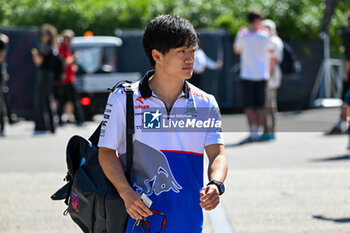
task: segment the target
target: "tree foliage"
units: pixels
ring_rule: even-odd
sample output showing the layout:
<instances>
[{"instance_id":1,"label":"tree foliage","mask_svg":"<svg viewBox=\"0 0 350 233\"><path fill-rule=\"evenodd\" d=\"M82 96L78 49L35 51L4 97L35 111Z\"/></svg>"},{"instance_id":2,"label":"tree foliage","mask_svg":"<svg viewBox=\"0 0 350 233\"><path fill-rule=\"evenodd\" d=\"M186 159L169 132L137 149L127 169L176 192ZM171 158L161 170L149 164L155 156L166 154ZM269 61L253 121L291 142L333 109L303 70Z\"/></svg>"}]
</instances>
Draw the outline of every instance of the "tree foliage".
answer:
<instances>
[{"instance_id":1,"label":"tree foliage","mask_svg":"<svg viewBox=\"0 0 350 233\"><path fill-rule=\"evenodd\" d=\"M115 28L144 28L148 21L157 15L167 13L176 13L190 20L196 27L225 28L231 31L233 35L237 32L238 28L246 24L246 14L248 10L253 9L260 10L266 17L275 21L280 36L285 39L314 39L319 37L325 5L324 0L208 0L122 0L118 1L112 0L18 0L0 0L1 5L0 14L0 26L39 26L45 23L53 24L61 31L67 28L73 29L78 36L87 30L92 30L96 34L113 35ZM339 0L329 31L333 42L337 46L341 45L338 33L339 29L345 24L344 13L349 10L350 0Z\"/></svg>"}]
</instances>

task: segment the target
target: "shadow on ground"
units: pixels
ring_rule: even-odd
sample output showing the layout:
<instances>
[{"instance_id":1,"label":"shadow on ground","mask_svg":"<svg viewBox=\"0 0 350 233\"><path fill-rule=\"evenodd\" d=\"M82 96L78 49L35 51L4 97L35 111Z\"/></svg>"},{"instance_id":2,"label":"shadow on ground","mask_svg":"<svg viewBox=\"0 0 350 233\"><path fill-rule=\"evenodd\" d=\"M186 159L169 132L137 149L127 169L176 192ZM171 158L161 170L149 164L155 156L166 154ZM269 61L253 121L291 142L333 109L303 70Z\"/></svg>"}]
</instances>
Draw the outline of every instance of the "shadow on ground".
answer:
<instances>
[{"instance_id":1,"label":"shadow on ground","mask_svg":"<svg viewBox=\"0 0 350 233\"><path fill-rule=\"evenodd\" d=\"M324 221L328 221L336 223L350 223L350 218L331 218L325 217L321 215L314 215L313 218L319 220Z\"/></svg>"},{"instance_id":2,"label":"shadow on ground","mask_svg":"<svg viewBox=\"0 0 350 233\"><path fill-rule=\"evenodd\" d=\"M225 145L226 148L233 147L238 147L246 145L250 145L260 143L267 143L271 142L269 143L276 141L274 140L262 140L254 141L250 141L246 139L243 139L243 140L236 143L226 144Z\"/></svg>"},{"instance_id":3,"label":"shadow on ground","mask_svg":"<svg viewBox=\"0 0 350 233\"><path fill-rule=\"evenodd\" d=\"M310 160L310 162L330 162L335 161L333 162L343 161L350 160L350 155L346 154L348 155L340 155L332 157L325 158L315 159Z\"/></svg>"}]
</instances>

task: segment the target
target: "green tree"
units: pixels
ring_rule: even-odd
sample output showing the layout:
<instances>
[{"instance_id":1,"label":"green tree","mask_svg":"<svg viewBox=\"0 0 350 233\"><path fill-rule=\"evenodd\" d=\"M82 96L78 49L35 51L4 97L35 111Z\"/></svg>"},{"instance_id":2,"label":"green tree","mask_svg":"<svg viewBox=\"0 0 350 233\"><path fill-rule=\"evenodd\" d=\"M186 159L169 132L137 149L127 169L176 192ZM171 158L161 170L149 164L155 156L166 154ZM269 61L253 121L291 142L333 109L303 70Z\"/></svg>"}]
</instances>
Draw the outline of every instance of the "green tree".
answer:
<instances>
[{"instance_id":1,"label":"green tree","mask_svg":"<svg viewBox=\"0 0 350 233\"><path fill-rule=\"evenodd\" d=\"M118 1L112 0L16 0L0 0L1 7L0 14L0 26L39 26L45 23L53 24L60 31L67 28L73 29L77 35L82 35L85 30L92 30L97 35L113 35L115 28L144 28L148 21L158 14L175 13L187 18L198 28L225 28L231 32L233 36L241 26L246 25L246 13L251 9L260 10L266 17L275 21L280 36L284 39L294 39L305 40L319 38L323 14L325 7L324 0L204 0L122 0ZM341 40L338 32L345 23L344 15L350 5L350 0L340 0L336 9L329 30L334 53L340 50Z\"/></svg>"}]
</instances>

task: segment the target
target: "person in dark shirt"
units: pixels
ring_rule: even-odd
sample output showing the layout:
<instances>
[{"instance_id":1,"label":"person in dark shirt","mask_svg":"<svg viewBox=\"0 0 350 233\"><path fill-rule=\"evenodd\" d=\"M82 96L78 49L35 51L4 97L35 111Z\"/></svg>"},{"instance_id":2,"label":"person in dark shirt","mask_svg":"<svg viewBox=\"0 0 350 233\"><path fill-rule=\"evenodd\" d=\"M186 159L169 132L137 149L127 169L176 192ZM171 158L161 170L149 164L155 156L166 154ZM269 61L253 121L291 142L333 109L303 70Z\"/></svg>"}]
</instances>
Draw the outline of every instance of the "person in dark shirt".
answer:
<instances>
[{"instance_id":1,"label":"person in dark shirt","mask_svg":"<svg viewBox=\"0 0 350 233\"><path fill-rule=\"evenodd\" d=\"M51 105L53 84L54 68L54 51L55 39L57 31L52 25L44 24L41 31L41 43L38 50L34 48L32 50L33 60L35 64L39 69L34 100L35 116L35 134L39 134L48 131L55 133L55 126L53 116L53 111Z\"/></svg>"},{"instance_id":2,"label":"person in dark shirt","mask_svg":"<svg viewBox=\"0 0 350 233\"><path fill-rule=\"evenodd\" d=\"M345 117L343 118L349 117L350 113L350 12L348 12L347 17L347 24L342 30L342 40L344 49L345 61L345 70L343 78L343 80L349 84L346 90L343 90L343 92L346 92L344 99L344 107L343 108L345 112ZM348 150L350 150L350 126L349 124L347 131L347 133L349 137L349 141L347 147Z\"/></svg>"},{"instance_id":3,"label":"person in dark shirt","mask_svg":"<svg viewBox=\"0 0 350 233\"><path fill-rule=\"evenodd\" d=\"M350 11L347 15L347 25L342 28L341 32L341 36L344 49L345 61L345 70L343 78L343 82L341 98L343 101L343 103L347 102L346 101L346 96L347 92L350 87ZM329 132L326 132L326 135L342 134L344 131L342 126L346 123L347 112L345 104L344 104L343 104L341 110L341 112L339 120Z\"/></svg>"},{"instance_id":4,"label":"person in dark shirt","mask_svg":"<svg viewBox=\"0 0 350 233\"><path fill-rule=\"evenodd\" d=\"M0 33L0 136L4 136L4 129L5 123L4 118L6 113L8 112L5 89L6 87L6 82L8 78L9 77L7 73L5 61L7 52L8 37L5 35ZM11 119L9 116L9 121L11 121Z\"/></svg>"},{"instance_id":5,"label":"person in dark shirt","mask_svg":"<svg viewBox=\"0 0 350 233\"><path fill-rule=\"evenodd\" d=\"M344 78L342 78L348 82L349 82L350 74L350 11L347 16L347 18L348 24L342 30L342 39L344 48L345 58L345 69Z\"/></svg>"}]
</instances>

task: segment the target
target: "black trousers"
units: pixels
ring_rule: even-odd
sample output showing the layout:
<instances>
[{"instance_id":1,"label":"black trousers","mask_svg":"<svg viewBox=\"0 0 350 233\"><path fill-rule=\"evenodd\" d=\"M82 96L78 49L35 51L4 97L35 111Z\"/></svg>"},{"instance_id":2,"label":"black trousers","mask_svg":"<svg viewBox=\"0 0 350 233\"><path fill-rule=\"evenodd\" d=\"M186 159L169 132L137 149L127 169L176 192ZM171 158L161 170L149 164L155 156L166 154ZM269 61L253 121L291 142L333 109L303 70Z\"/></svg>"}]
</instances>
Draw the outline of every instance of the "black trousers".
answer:
<instances>
[{"instance_id":1,"label":"black trousers","mask_svg":"<svg viewBox=\"0 0 350 233\"><path fill-rule=\"evenodd\" d=\"M34 106L35 110L34 115L35 127L35 131L51 131L53 134L55 131L54 117L53 110L51 104L53 96L52 90L53 88L53 72L49 70L40 70L34 98Z\"/></svg>"},{"instance_id":2,"label":"black trousers","mask_svg":"<svg viewBox=\"0 0 350 233\"><path fill-rule=\"evenodd\" d=\"M64 84L63 89L63 94L62 103L58 109L59 114L62 115L63 111L63 108L66 102L71 102L73 103L74 111L74 116L77 124L80 124L84 122L84 114L80 103L80 99L78 94L75 89L74 84Z\"/></svg>"}]
</instances>

